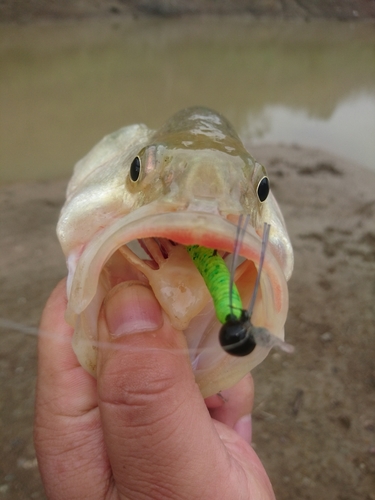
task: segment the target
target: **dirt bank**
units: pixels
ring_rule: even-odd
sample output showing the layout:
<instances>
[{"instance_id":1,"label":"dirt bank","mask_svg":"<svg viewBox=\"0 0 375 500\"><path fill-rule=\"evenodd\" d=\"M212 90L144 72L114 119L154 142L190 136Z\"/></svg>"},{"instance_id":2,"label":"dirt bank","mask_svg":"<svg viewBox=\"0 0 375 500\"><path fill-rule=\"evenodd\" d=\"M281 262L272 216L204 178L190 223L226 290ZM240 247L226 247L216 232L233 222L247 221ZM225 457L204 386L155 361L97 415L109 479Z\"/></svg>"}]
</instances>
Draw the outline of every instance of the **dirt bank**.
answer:
<instances>
[{"instance_id":1,"label":"dirt bank","mask_svg":"<svg viewBox=\"0 0 375 500\"><path fill-rule=\"evenodd\" d=\"M214 0L83 0L79 2L68 0L62 2L56 0L2 0L0 4L0 22L29 22L42 20L81 18L129 15L135 17L147 15L152 16L173 16L207 14L231 15L246 14L256 17L294 17L308 20L312 18L321 18L347 20L373 18L375 17L375 2L371 0L317 0L313 2L306 0L224 0L218 2Z\"/></svg>"},{"instance_id":2,"label":"dirt bank","mask_svg":"<svg viewBox=\"0 0 375 500\"><path fill-rule=\"evenodd\" d=\"M375 500L375 367L374 360L375 290L374 286L375 266L375 175L343 160L315 150L272 146L252 149L256 157L268 166L273 188L285 215L296 254L295 272L290 283L290 310L287 326L287 340L297 348L294 356L274 351L254 373L257 394L254 412L254 445L271 477L278 500ZM54 286L65 274L65 263L55 236L55 226L64 197L65 181L7 185L0 189L0 416L0 493L3 500L45 499L39 477L32 442L33 394L36 371L36 340L35 331L44 302Z\"/></svg>"}]
</instances>

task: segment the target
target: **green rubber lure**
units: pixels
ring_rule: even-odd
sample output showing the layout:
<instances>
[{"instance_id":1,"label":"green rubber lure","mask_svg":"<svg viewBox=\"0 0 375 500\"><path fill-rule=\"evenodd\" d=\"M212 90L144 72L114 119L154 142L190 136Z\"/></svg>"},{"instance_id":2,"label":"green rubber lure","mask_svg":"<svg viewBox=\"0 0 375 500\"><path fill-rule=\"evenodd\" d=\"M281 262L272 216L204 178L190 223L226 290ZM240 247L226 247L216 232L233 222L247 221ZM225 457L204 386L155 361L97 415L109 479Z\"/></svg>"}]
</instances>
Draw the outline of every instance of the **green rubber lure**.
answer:
<instances>
[{"instance_id":1,"label":"green rubber lure","mask_svg":"<svg viewBox=\"0 0 375 500\"><path fill-rule=\"evenodd\" d=\"M231 276L225 262L222 257L218 254L216 250L197 245L188 245L186 248L195 265L202 276L213 300L215 310L217 318L222 324L226 323L229 316L238 319L240 318L243 310L242 302L237 288L235 284L230 285L231 281Z\"/></svg>"}]
</instances>

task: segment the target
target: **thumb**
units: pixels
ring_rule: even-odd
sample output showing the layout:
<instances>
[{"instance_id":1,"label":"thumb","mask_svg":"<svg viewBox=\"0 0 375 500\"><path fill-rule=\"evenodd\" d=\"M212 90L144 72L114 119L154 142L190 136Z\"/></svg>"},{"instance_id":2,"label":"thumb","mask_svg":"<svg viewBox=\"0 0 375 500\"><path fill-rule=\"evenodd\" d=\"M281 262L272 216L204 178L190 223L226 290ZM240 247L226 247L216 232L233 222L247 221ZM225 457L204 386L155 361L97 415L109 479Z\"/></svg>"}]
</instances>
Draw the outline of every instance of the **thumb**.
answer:
<instances>
[{"instance_id":1,"label":"thumb","mask_svg":"<svg viewBox=\"0 0 375 500\"><path fill-rule=\"evenodd\" d=\"M98 389L99 405L107 450L117 488L121 496L128 498L175 498L175 494L179 492L179 498L198 498L208 487L212 493L218 489L217 478L226 476L228 463L226 454L194 379L183 333L174 329L160 307L151 289L140 282L128 282L117 285L108 295L102 308L99 319Z\"/></svg>"}]
</instances>

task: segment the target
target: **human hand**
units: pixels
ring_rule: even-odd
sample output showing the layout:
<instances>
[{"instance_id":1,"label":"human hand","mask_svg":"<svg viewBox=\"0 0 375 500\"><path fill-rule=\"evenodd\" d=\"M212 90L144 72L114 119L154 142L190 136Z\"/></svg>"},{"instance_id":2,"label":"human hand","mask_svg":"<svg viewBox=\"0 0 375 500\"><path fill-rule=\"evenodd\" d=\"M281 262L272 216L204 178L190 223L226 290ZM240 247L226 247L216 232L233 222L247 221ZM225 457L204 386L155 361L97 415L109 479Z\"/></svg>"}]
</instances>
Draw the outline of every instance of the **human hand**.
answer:
<instances>
[{"instance_id":1,"label":"human hand","mask_svg":"<svg viewBox=\"0 0 375 500\"><path fill-rule=\"evenodd\" d=\"M204 401L195 382L183 333L173 329L149 288L138 283L122 283L111 291L106 299L99 316L98 366L96 380L79 365L71 346L73 330L64 320L66 297L64 280L56 288L46 304L40 325L38 378L36 396L35 445L40 471L48 498L52 500L115 499L138 500L155 499L270 500L275 498L267 475L259 459L249 444L251 433L250 413L253 401L253 387L250 375L220 397L214 396Z\"/></svg>"}]
</instances>

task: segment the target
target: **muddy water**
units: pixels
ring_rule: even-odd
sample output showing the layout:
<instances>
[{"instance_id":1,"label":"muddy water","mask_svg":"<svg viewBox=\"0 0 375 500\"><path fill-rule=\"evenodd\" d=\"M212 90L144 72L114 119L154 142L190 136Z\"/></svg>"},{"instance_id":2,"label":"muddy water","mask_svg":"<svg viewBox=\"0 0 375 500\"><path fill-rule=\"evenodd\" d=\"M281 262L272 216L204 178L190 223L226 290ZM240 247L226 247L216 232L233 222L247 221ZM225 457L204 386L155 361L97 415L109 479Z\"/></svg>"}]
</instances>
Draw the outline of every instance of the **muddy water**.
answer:
<instances>
[{"instance_id":1,"label":"muddy water","mask_svg":"<svg viewBox=\"0 0 375 500\"><path fill-rule=\"evenodd\" d=\"M372 25L322 22L315 23L255 22L242 19L195 19L184 20L145 20L68 23L32 26L0 26L0 182L10 182L22 179L42 179L69 176L74 162L105 134L128 123L143 122L155 127L177 110L185 106L203 104L224 113L234 124L245 139L254 142L280 142L314 146L333 152L370 168L375 168L375 31Z\"/></svg>"}]
</instances>

